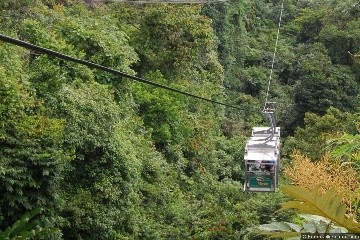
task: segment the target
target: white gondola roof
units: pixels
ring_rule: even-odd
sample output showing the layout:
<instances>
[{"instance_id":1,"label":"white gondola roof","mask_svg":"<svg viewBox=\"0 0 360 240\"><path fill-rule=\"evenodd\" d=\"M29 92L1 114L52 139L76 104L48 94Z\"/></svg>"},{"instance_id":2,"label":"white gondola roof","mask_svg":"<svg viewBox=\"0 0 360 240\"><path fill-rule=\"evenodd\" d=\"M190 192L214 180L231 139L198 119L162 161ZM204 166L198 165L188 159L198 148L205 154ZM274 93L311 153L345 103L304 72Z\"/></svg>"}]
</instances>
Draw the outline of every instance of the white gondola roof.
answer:
<instances>
[{"instance_id":1,"label":"white gondola roof","mask_svg":"<svg viewBox=\"0 0 360 240\"><path fill-rule=\"evenodd\" d=\"M280 151L280 129L278 126L274 135L271 140L265 143L265 138L271 134L265 134L261 133L254 134L254 132L265 131L269 129L268 127L253 127L253 136L247 141L245 149L245 154L244 159L248 161L277 161L279 157Z\"/></svg>"},{"instance_id":2,"label":"white gondola roof","mask_svg":"<svg viewBox=\"0 0 360 240\"><path fill-rule=\"evenodd\" d=\"M274 151L270 152L270 151L266 152L249 152L245 154L244 159L246 161L250 160L259 161L277 161L278 157L278 154L275 154Z\"/></svg>"}]
</instances>

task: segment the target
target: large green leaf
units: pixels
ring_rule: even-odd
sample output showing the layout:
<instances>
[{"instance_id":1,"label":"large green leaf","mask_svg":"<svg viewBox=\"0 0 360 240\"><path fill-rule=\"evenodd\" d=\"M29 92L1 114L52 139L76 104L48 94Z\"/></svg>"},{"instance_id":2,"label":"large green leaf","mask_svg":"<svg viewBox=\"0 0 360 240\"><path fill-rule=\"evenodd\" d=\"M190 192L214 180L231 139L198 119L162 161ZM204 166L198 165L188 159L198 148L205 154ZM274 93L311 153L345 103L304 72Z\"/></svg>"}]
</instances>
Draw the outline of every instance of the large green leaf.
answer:
<instances>
[{"instance_id":1,"label":"large green leaf","mask_svg":"<svg viewBox=\"0 0 360 240\"><path fill-rule=\"evenodd\" d=\"M265 231L291 231L300 232L301 228L301 227L295 224L286 222L273 222L269 224L264 224L259 226L260 230Z\"/></svg>"},{"instance_id":2,"label":"large green leaf","mask_svg":"<svg viewBox=\"0 0 360 240\"><path fill-rule=\"evenodd\" d=\"M55 236L55 235L59 236L60 232L58 228L54 227L52 223L49 222L49 220L45 219L45 223L41 223L41 221L34 219L41 213L42 209L36 209L26 213L18 220L11 226L10 226L1 233L0 234L0 239L14 240L19 239L25 240L30 239L38 239L42 236Z\"/></svg>"},{"instance_id":3,"label":"large green leaf","mask_svg":"<svg viewBox=\"0 0 360 240\"><path fill-rule=\"evenodd\" d=\"M295 198L295 200L283 204L281 209L287 209L291 208L296 209L301 213L305 213L317 215L325 217L329 219L333 222L340 226L345 227L349 232L358 233L360 232L360 224L355 221L354 219L346 217L346 208L344 204L342 204L342 194L337 194L335 189L329 189L323 196L317 189L310 192L298 186L287 185L280 188L283 192Z\"/></svg>"}]
</instances>

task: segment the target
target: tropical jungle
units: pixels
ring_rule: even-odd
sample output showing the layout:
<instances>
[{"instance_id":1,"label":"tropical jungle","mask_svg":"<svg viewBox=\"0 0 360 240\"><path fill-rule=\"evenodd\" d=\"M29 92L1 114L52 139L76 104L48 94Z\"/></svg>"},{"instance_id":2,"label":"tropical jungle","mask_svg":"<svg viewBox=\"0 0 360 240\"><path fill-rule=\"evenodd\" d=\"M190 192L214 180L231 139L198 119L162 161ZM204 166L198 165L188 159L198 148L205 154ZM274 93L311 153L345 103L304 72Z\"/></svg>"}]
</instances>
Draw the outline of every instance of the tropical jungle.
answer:
<instances>
[{"instance_id":1,"label":"tropical jungle","mask_svg":"<svg viewBox=\"0 0 360 240\"><path fill-rule=\"evenodd\" d=\"M360 73L360 1L353 0L228 0L174 3L99 0L0 0L0 34L124 73L119 75L17 45L0 39L0 239L42 239L127 240L145 239L233 240L300 239L300 233L344 233L360 234ZM270 125L262 110L265 100L276 102L276 126L281 128L279 183L275 192L243 192L246 172L244 161L245 147L253 127ZM134 76L145 81L137 81L126 76Z\"/></svg>"}]
</instances>

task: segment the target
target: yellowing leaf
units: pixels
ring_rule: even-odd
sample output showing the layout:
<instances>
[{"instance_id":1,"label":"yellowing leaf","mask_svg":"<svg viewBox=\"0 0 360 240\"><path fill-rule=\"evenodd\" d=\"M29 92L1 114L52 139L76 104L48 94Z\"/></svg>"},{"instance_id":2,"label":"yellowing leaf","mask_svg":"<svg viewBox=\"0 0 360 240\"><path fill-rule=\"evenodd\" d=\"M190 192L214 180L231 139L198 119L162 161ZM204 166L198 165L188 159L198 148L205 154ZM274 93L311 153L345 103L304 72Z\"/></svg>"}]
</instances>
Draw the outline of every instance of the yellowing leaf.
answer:
<instances>
[{"instance_id":1,"label":"yellowing leaf","mask_svg":"<svg viewBox=\"0 0 360 240\"><path fill-rule=\"evenodd\" d=\"M346 228L350 232L356 233L360 233L360 224L355 221L354 219L346 217L346 206L340 202L342 202L342 194L336 194L336 189L331 189L327 191L324 195L319 192L321 191L314 191L310 192L303 188L296 186L287 185L289 186L282 186L281 189L283 192L295 198L295 200L283 204L281 209L285 209L292 208L297 210L301 213L305 213L322 216L327 218L338 225Z\"/></svg>"}]
</instances>

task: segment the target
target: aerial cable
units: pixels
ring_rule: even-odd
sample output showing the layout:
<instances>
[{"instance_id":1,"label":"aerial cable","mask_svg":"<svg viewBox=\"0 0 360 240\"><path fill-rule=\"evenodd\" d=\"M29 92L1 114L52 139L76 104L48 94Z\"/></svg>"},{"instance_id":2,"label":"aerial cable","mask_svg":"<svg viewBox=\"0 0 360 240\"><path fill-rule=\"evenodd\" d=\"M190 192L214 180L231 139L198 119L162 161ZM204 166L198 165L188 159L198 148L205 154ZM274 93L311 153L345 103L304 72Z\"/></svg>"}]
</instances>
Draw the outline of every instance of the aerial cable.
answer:
<instances>
[{"instance_id":1,"label":"aerial cable","mask_svg":"<svg viewBox=\"0 0 360 240\"><path fill-rule=\"evenodd\" d=\"M9 43L19 46L41 53L54 57L68 61L70 61L87 66L91 68L99 69L116 75L130 79L153 86L159 88L165 89L165 90L174 92L204 101L219 105L225 106L231 108L243 110L243 108L214 100L206 98L186 92L164 85L139 77L128 74L115 69L110 68L105 66L88 61L72 57L53 50L41 47L37 45L33 44L17 39L4 35L0 33L0 40Z\"/></svg>"},{"instance_id":2,"label":"aerial cable","mask_svg":"<svg viewBox=\"0 0 360 240\"><path fill-rule=\"evenodd\" d=\"M284 7L284 0L282 0L280 14L278 24L278 26L276 40L273 55L271 67L270 71L269 78L266 95L264 106L264 111L267 105L269 96L270 88L272 80L272 76L275 62L276 58L277 49L279 38L280 31L282 20L283 11Z\"/></svg>"}]
</instances>

